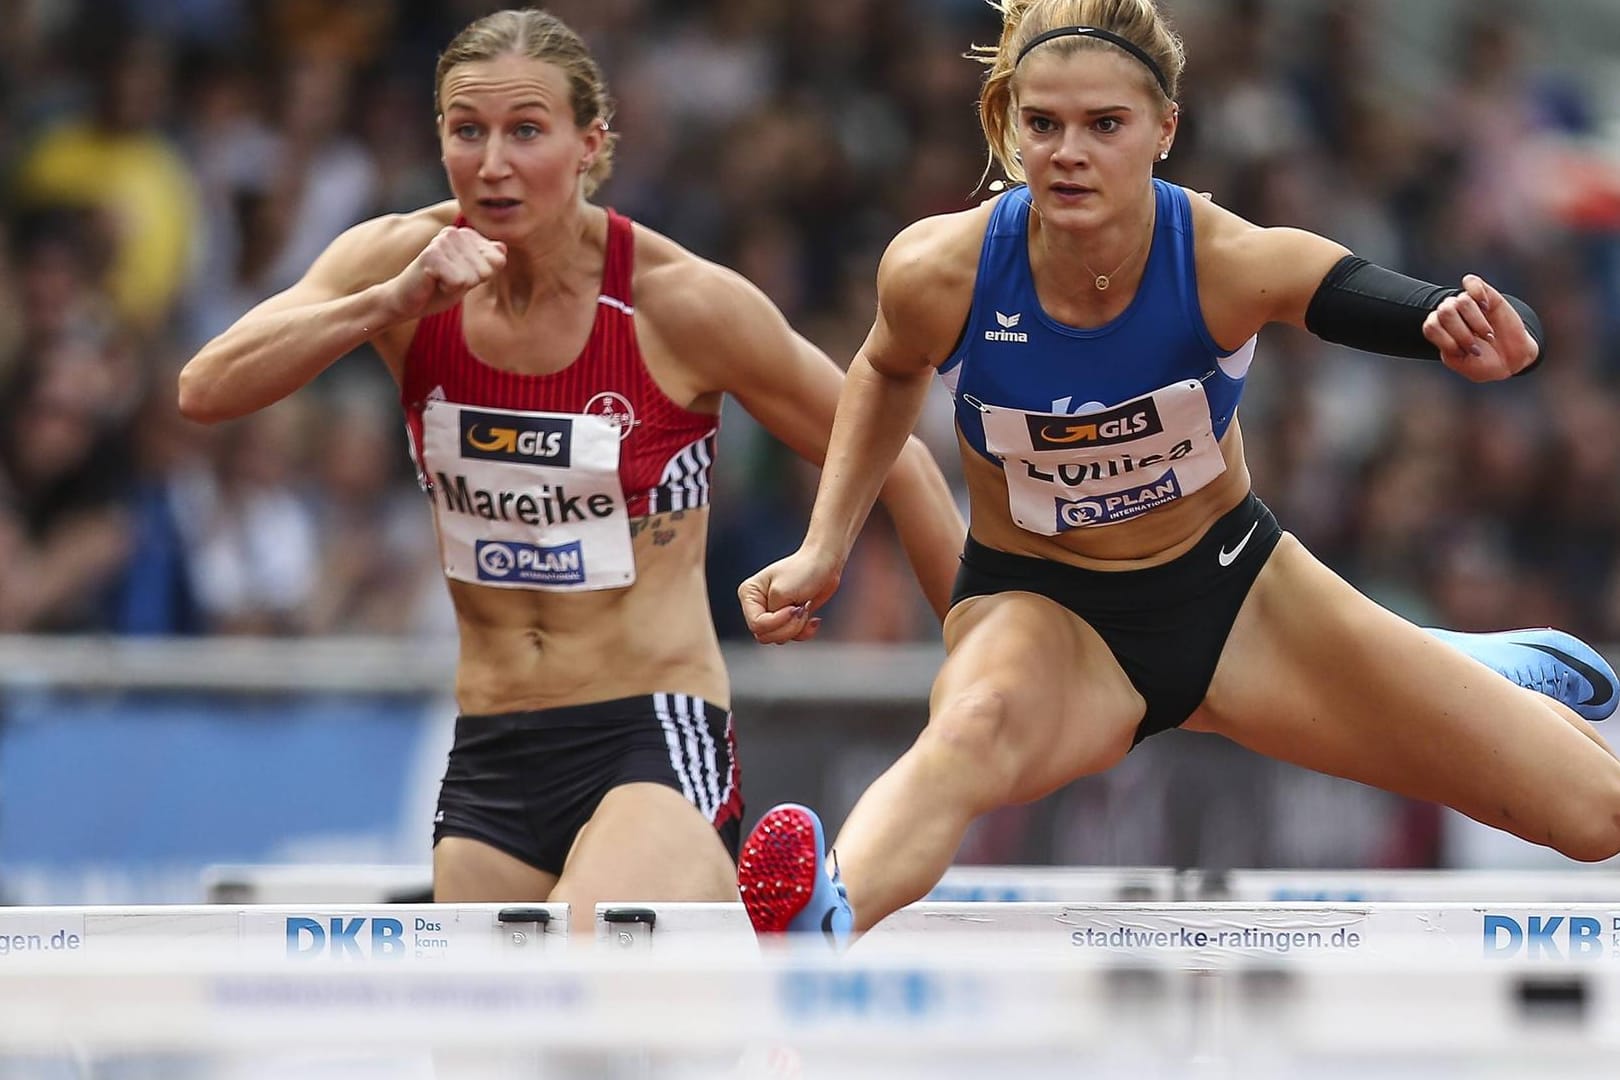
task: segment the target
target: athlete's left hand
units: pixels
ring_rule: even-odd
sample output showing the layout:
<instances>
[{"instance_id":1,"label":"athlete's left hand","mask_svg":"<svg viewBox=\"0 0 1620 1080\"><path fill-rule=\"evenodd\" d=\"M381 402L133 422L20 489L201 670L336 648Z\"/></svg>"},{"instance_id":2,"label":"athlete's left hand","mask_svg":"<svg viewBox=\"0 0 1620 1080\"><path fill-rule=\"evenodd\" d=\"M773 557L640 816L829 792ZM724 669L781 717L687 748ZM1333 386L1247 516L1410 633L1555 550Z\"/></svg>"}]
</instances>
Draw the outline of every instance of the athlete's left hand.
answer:
<instances>
[{"instance_id":1,"label":"athlete's left hand","mask_svg":"<svg viewBox=\"0 0 1620 1080\"><path fill-rule=\"evenodd\" d=\"M1462 281L1463 292L1442 302L1425 320L1423 330L1425 338L1439 349L1441 360L1448 367L1474 382L1501 380L1516 374L1534 362L1539 353L1539 346L1526 328L1517 310L1507 302L1500 292L1477 275L1469 274Z\"/></svg>"}]
</instances>

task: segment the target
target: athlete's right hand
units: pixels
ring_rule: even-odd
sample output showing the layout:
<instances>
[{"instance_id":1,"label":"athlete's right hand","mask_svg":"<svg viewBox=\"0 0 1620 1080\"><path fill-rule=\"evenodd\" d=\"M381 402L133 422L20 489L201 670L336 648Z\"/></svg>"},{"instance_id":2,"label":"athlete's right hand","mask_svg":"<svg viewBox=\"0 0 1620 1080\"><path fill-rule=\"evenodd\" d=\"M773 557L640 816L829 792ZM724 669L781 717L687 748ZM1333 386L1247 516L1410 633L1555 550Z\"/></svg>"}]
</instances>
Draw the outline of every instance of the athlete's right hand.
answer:
<instances>
[{"instance_id":1,"label":"athlete's right hand","mask_svg":"<svg viewBox=\"0 0 1620 1080\"><path fill-rule=\"evenodd\" d=\"M507 252L505 243L489 240L473 228L451 225L441 229L415 259L387 284L389 306L400 322L423 318L445 310L457 303L473 288L491 279L506 265Z\"/></svg>"},{"instance_id":2,"label":"athlete's right hand","mask_svg":"<svg viewBox=\"0 0 1620 1080\"><path fill-rule=\"evenodd\" d=\"M768 566L739 585L738 594L747 625L759 643L772 644L810 640L815 636L823 620L814 615L838 588L841 576L840 567L834 562L802 548L793 554Z\"/></svg>"}]
</instances>

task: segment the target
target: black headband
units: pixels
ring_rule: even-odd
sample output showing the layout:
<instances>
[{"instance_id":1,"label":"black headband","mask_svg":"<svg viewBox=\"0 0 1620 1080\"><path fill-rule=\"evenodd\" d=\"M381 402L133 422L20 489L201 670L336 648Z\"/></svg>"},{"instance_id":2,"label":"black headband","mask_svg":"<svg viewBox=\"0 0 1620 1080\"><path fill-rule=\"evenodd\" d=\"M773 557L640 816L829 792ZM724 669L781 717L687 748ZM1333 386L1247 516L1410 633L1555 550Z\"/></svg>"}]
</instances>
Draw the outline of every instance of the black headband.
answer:
<instances>
[{"instance_id":1,"label":"black headband","mask_svg":"<svg viewBox=\"0 0 1620 1080\"><path fill-rule=\"evenodd\" d=\"M1014 70L1034 48L1050 40L1061 37L1078 36L1094 38L1106 41L1130 53L1148 68L1166 97L1172 97L1167 79L1160 67L1146 51L1130 40L1105 29L1077 25L1061 27L1042 33L1029 42L1019 53L1013 65Z\"/></svg>"}]
</instances>

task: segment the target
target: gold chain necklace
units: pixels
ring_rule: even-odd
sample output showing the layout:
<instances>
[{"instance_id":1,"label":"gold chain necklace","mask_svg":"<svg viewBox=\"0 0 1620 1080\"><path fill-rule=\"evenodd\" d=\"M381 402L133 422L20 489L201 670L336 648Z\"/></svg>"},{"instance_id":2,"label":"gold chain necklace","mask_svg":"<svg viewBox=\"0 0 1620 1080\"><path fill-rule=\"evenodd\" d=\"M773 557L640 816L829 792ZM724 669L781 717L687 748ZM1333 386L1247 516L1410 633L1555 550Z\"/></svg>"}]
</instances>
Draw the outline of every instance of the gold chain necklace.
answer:
<instances>
[{"instance_id":1,"label":"gold chain necklace","mask_svg":"<svg viewBox=\"0 0 1620 1080\"><path fill-rule=\"evenodd\" d=\"M1097 274L1082 258L1082 263L1087 272L1093 275L1095 288L1099 291L1105 291L1110 287L1112 278L1116 276L1140 253L1147 242L1152 237L1154 229L1150 228L1144 238L1138 245L1115 270L1108 274Z\"/></svg>"}]
</instances>

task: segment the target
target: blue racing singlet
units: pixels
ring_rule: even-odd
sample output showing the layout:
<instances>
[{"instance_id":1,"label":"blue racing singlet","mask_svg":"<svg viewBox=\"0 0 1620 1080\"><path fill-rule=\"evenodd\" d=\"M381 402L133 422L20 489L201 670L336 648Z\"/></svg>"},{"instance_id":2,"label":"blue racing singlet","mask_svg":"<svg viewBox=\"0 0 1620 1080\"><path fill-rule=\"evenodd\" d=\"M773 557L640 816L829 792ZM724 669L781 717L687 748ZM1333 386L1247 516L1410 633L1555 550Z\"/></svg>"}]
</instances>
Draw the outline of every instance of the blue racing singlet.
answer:
<instances>
[{"instance_id":1,"label":"blue racing singlet","mask_svg":"<svg viewBox=\"0 0 1620 1080\"><path fill-rule=\"evenodd\" d=\"M1182 380L1201 380L1207 397L1214 436L1219 440L1237 409L1255 339L1229 354L1211 339L1198 304L1190 207L1185 189L1155 179L1156 217L1148 259L1135 298L1121 315L1102 327L1081 330L1055 321L1040 307L1028 257L1028 189L1019 186L1003 195L994 207L983 245L967 328L960 345L938 371L955 398L957 420L969 444L990 461L1001 463L986 447L979 403L1047 413L1070 414L1113 406Z\"/></svg>"},{"instance_id":2,"label":"blue racing singlet","mask_svg":"<svg viewBox=\"0 0 1620 1080\"><path fill-rule=\"evenodd\" d=\"M1022 528L1044 535L1124 521L1192 493L1225 471L1218 443L1236 412L1256 340L1224 353L1211 338L1198 303L1190 206L1184 189L1155 180L1156 218L1146 265L1136 294L1123 313L1104 326L1086 330L1057 323L1040 306L1028 257L1028 189L1012 189L995 204L983 243L966 331L958 347L939 370L953 396L959 428L976 452L1005 469L1012 519Z\"/></svg>"}]
</instances>

